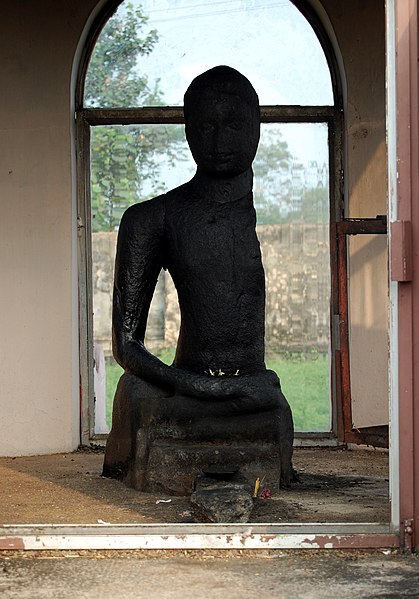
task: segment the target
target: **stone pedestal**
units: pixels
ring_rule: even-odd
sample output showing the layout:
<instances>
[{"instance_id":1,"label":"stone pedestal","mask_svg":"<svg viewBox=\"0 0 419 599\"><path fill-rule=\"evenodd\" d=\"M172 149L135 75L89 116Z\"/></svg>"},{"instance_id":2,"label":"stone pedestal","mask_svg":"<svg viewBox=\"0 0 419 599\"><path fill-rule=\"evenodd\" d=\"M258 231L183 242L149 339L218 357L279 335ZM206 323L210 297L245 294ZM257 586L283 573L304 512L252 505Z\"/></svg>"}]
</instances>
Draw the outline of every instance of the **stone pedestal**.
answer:
<instances>
[{"instance_id":1,"label":"stone pedestal","mask_svg":"<svg viewBox=\"0 0 419 599\"><path fill-rule=\"evenodd\" d=\"M292 443L281 437L281 427L287 417L281 411L280 405L275 409L258 413L240 413L232 415L211 415L211 402L200 402L190 410L189 400L169 395L161 397L162 391L132 375L124 374L119 383L115 399L112 430L109 436L105 454L103 474L123 481L130 486L142 491L183 495L190 495L194 489L194 481L201 471L216 465L234 464L253 487L257 478L265 477L273 489L278 488L284 469L289 478L291 471Z\"/></svg>"},{"instance_id":2,"label":"stone pedestal","mask_svg":"<svg viewBox=\"0 0 419 599\"><path fill-rule=\"evenodd\" d=\"M220 441L211 443L205 442L192 442L163 439L158 439L150 443L148 459L144 460L139 450L131 469L129 485L140 490L151 492L162 492L177 495L189 495L193 492L195 480L203 470L215 465L235 464L253 487L256 479L265 476L274 488L278 488L280 469L280 461L279 448L271 443L258 442L246 443ZM141 442L136 446L141 448Z\"/></svg>"}]
</instances>

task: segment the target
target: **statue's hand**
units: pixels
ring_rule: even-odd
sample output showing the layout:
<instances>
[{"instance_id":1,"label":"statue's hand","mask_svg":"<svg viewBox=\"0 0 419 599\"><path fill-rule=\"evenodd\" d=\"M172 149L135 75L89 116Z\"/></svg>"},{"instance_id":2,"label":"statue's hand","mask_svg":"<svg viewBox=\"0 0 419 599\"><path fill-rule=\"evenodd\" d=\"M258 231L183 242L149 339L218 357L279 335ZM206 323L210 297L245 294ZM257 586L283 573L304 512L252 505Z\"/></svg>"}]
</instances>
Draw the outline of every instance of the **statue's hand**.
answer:
<instances>
[{"instance_id":1,"label":"statue's hand","mask_svg":"<svg viewBox=\"0 0 419 599\"><path fill-rule=\"evenodd\" d=\"M276 374L272 371L267 370L251 375L216 377L201 375L174 368L174 373L176 378L175 387L176 393L201 399L211 401L240 400L250 402L254 402L255 405L259 404L262 399L264 403L276 402L278 393L280 389L279 379Z\"/></svg>"},{"instance_id":2,"label":"statue's hand","mask_svg":"<svg viewBox=\"0 0 419 599\"><path fill-rule=\"evenodd\" d=\"M126 371L145 379L151 383L171 390L175 396L181 396L207 402L230 403L231 407L228 411L243 412L275 408L281 391L278 377L273 371L265 370L252 374L233 376L214 377L206 374L199 374L171 366L166 365L146 350L143 344L137 341L128 344L125 356L126 360L118 362L125 367ZM130 354L127 349L131 349Z\"/></svg>"}]
</instances>

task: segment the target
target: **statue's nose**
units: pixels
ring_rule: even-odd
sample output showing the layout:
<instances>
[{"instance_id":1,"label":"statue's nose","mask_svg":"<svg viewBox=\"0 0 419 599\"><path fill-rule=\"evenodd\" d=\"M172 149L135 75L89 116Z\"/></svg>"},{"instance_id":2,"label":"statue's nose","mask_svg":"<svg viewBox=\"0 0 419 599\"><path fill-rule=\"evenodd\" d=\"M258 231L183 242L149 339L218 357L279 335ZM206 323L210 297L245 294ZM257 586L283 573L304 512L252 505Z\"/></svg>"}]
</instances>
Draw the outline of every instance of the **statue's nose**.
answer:
<instances>
[{"instance_id":1,"label":"statue's nose","mask_svg":"<svg viewBox=\"0 0 419 599\"><path fill-rule=\"evenodd\" d=\"M225 152L228 148L229 142L229 137L228 132L225 128L221 127L217 127L214 131L213 138L213 147L216 153L221 154Z\"/></svg>"}]
</instances>

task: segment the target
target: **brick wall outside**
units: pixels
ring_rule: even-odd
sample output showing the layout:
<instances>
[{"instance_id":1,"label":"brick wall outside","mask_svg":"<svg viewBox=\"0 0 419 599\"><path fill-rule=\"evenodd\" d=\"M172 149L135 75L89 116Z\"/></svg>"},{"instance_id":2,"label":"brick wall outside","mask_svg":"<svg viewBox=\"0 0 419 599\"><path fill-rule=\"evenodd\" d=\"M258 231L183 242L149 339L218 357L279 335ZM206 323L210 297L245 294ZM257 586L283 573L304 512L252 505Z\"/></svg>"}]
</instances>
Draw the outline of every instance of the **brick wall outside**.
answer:
<instances>
[{"instance_id":1,"label":"brick wall outside","mask_svg":"<svg viewBox=\"0 0 419 599\"><path fill-rule=\"evenodd\" d=\"M266 350L272 353L301 352L327 352L329 341L330 274L329 231L327 224L284 224L258 226L257 231L261 246L266 280ZM93 233L93 255L94 321L95 343L100 344L106 353L111 352L111 314L114 258L117 233ZM146 341L150 347L170 347L176 345L179 318L176 291L168 273L162 272L158 284L149 317Z\"/></svg>"}]
</instances>

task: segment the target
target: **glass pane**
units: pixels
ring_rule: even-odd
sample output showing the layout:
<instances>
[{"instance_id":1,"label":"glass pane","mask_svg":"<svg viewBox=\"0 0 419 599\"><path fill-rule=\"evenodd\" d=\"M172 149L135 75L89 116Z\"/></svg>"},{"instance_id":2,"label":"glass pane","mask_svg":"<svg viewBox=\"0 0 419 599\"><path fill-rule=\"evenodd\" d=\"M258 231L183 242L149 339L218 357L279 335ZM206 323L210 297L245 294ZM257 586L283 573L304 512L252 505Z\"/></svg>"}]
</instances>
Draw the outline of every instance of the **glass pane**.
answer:
<instances>
[{"instance_id":1,"label":"glass pane","mask_svg":"<svg viewBox=\"0 0 419 599\"><path fill-rule=\"evenodd\" d=\"M187 181L194 174L194 164L185 140L183 125L140 125L126 126L112 125L91 128L91 204L92 240L93 320L95 368L94 377L96 405L95 433L108 433L111 421L112 404L117 383L122 370L112 357L111 336L113 277L117 232L122 214L128 206L156 196ZM160 358L168 363L172 361L173 348L176 344L179 318L176 306L167 312L171 317L166 317L166 297L175 297L175 289L162 276L154 297L149 319L147 343Z\"/></svg>"},{"instance_id":2,"label":"glass pane","mask_svg":"<svg viewBox=\"0 0 419 599\"><path fill-rule=\"evenodd\" d=\"M290 0L267 4L265 0L229 0L205 3L200 0L137 0L129 3L124 1L102 31L93 53L86 80L85 105L107 107L116 106L125 107L149 105L182 105L184 92L193 78L200 73L218 64L226 64L237 69L249 78L258 93L261 104L285 104L320 105L333 104L333 95L329 70L322 48L310 25Z\"/></svg>"},{"instance_id":3,"label":"glass pane","mask_svg":"<svg viewBox=\"0 0 419 599\"><path fill-rule=\"evenodd\" d=\"M271 124L262 126L261 139L254 165L254 197L258 221L257 230L263 254L266 282L266 364L279 374L283 388L293 410L297 430L329 430L330 411L329 374L329 307L330 285L329 248L329 214L327 126L323 124ZM94 339L97 357L96 390L98 414L106 412L98 406L106 403L108 425L115 388L121 371L111 356L111 310L114 257L118 225L122 213L128 205L153 197L190 179L195 169L181 126L136 125L132 126L104 126L92 128L91 177L93 237ZM168 273L161 273L149 316L146 342L151 351L168 363L172 361L177 340L179 320L176 291Z\"/></svg>"},{"instance_id":4,"label":"glass pane","mask_svg":"<svg viewBox=\"0 0 419 599\"><path fill-rule=\"evenodd\" d=\"M261 141L254 165L255 177L254 192L258 218L257 230L263 254L266 282L266 322L265 329L267 366L278 373L285 394L293 411L296 431L330 431L330 367L329 358L330 336L330 264L329 241L329 185L327 128L325 124L306 124L265 125L262 129Z\"/></svg>"},{"instance_id":5,"label":"glass pane","mask_svg":"<svg viewBox=\"0 0 419 599\"><path fill-rule=\"evenodd\" d=\"M92 127L91 132L91 193L92 231L117 231L123 211L134 203L149 199L183 183L193 175L194 165L185 138L183 125L113 125Z\"/></svg>"}]
</instances>

